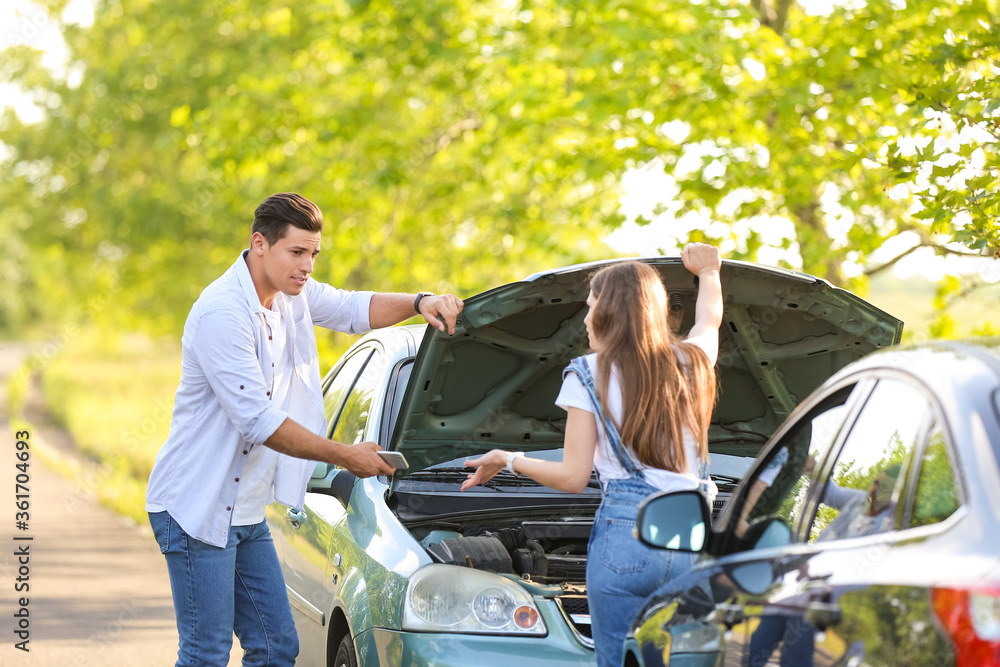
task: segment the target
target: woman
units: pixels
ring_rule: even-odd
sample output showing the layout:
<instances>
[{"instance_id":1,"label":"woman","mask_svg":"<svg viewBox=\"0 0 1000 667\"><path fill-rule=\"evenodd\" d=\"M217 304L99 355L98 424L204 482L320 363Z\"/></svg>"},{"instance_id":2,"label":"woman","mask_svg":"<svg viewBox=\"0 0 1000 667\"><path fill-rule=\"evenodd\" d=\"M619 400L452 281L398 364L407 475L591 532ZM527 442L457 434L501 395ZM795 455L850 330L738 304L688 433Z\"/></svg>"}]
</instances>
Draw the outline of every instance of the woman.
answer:
<instances>
[{"instance_id":1,"label":"woman","mask_svg":"<svg viewBox=\"0 0 1000 667\"><path fill-rule=\"evenodd\" d=\"M493 450L464 464L477 469L462 485L462 491L487 481L505 468L556 489L576 493L586 488L595 467L605 494L595 517L589 544L586 577L598 667L620 666L624 636L647 596L667 580L690 569L693 555L650 549L632 536L639 501L659 490L715 489L707 477L707 430L716 395L714 367L718 351L718 330L723 316L719 249L705 244L691 244L681 253L685 267L700 278L694 325L684 341L675 338L668 325L668 297L657 272L645 263L629 262L606 267L592 277L585 323L593 353L574 360L568 367L556 403L568 411L563 460L558 462L530 458L519 452Z\"/></svg>"}]
</instances>

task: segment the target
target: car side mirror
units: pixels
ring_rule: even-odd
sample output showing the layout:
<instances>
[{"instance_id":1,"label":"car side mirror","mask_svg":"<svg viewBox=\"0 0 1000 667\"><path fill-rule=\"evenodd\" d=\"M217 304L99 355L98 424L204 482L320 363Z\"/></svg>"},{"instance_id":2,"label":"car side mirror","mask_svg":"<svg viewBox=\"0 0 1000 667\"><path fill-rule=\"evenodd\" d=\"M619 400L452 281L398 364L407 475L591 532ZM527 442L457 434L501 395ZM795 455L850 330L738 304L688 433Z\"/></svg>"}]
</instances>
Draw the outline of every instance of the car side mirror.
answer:
<instances>
[{"instance_id":1,"label":"car side mirror","mask_svg":"<svg viewBox=\"0 0 1000 667\"><path fill-rule=\"evenodd\" d=\"M700 552L705 549L710 525L710 514L705 496L696 490L654 494L639 504L636 527L638 540L652 547L677 551Z\"/></svg>"},{"instance_id":2,"label":"car side mirror","mask_svg":"<svg viewBox=\"0 0 1000 667\"><path fill-rule=\"evenodd\" d=\"M346 508L349 504L351 496L357 477L345 469L341 469L327 463L318 463L306 487L306 492L327 495L337 498ZM327 466L322 477L317 476L322 466Z\"/></svg>"},{"instance_id":3,"label":"car side mirror","mask_svg":"<svg viewBox=\"0 0 1000 667\"><path fill-rule=\"evenodd\" d=\"M726 571L732 581L744 591L753 595L761 595L780 578L774 569L775 564L773 560L755 560L747 563L735 565ZM790 528L780 517L770 516L751 524L747 532L748 550L764 549L783 546L791 543L792 532Z\"/></svg>"}]
</instances>

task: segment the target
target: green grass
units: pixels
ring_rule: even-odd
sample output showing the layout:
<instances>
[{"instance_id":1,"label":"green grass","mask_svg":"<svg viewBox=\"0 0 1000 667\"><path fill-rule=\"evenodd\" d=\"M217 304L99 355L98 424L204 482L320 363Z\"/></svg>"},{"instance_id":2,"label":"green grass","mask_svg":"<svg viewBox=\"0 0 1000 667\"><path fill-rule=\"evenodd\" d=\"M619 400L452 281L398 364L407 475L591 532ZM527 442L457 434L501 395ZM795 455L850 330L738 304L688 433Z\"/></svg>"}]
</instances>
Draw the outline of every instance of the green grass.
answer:
<instances>
[{"instance_id":1,"label":"green grass","mask_svg":"<svg viewBox=\"0 0 1000 667\"><path fill-rule=\"evenodd\" d=\"M944 314L936 310L935 305L938 284L928 279L917 277L903 279L889 275L871 280L868 293L861 296L873 304L904 321L903 343L913 343L941 337L954 338L979 335L994 335L1000 332L1000 283L986 284L973 291L966 296L952 300Z\"/></svg>"},{"instance_id":2,"label":"green grass","mask_svg":"<svg viewBox=\"0 0 1000 667\"><path fill-rule=\"evenodd\" d=\"M81 470L78 466L49 457L55 469L95 496L104 505L140 523L147 522L144 506L148 478L157 454L169 433L174 396L180 376L181 356L179 341L154 341L139 335L118 336L88 329L71 338L57 355L41 369L42 385L48 410L57 423L71 433L79 450L97 463L89 470ZM343 335L318 336L323 372L358 338ZM29 379L27 374L15 386L14 381L19 376L16 372L8 383L8 404L15 400L22 408Z\"/></svg>"},{"instance_id":3,"label":"green grass","mask_svg":"<svg viewBox=\"0 0 1000 667\"><path fill-rule=\"evenodd\" d=\"M13 419L22 418L26 401L27 395L31 380L31 373L27 366L22 363L8 378L5 384L6 402L7 414Z\"/></svg>"},{"instance_id":4,"label":"green grass","mask_svg":"<svg viewBox=\"0 0 1000 667\"><path fill-rule=\"evenodd\" d=\"M72 434L80 451L98 463L82 480L86 491L92 492L102 504L141 523L146 521L144 502L148 477L157 453L169 433L173 398L180 372L180 351L176 344L153 342L140 336L110 337L95 331L86 331L69 341L64 349L42 369L42 384L48 409L57 422Z\"/></svg>"}]
</instances>

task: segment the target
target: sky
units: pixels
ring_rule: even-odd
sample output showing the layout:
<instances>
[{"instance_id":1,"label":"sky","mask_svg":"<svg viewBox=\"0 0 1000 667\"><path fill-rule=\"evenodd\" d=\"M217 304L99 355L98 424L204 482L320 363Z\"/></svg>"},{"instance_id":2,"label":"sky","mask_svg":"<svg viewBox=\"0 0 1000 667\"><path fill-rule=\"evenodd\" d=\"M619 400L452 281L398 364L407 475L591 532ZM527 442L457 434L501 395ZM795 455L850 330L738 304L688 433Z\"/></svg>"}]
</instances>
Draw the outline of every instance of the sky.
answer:
<instances>
[{"instance_id":1,"label":"sky","mask_svg":"<svg viewBox=\"0 0 1000 667\"><path fill-rule=\"evenodd\" d=\"M670 201L676 189L670 176L654 164L642 169L635 169L624 174L622 206L627 222L605 240L617 251L642 255L674 254L680 251L678 240L693 228L707 229L712 236L729 236L729 230L723 226L713 231L713 226L724 225L699 216L675 217L670 208ZM15 43L24 43L45 50L44 64L71 82L82 73L67 69L67 52L55 20L29 0L6 0L0 4L0 50ZM929 248L923 248L900 261L891 269L894 276L905 279L920 276L937 281L947 274L978 274L990 282L1000 281L1000 261L980 258L939 257ZM0 106L13 106L22 119L28 122L41 119L43 112L14 85L0 83ZM790 221L778 218L770 218L738 223L761 234L766 241L778 245L783 239L795 235ZM873 265L888 260L915 245L915 237L908 232L889 239L872 258ZM93 0L71 0L60 17L63 21L87 26L93 22ZM829 229L833 242L833 251L848 254L845 271L858 273L864 268L850 261L850 252L846 239L849 222ZM776 248L762 248L757 261L773 265L784 259L795 268L798 261L797 253ZM799 0L808 13L820 15L828 13L836 0ZM668 211L654 218L651 224L641 227L632 222L637 216L652 217L651 212L658 203L665 203ZM836 215L835 192L830 192L822 200L830 219L842 218ZM727 241L722 248L724 253L735 249L735 241Z\"/></svg>"}]
</instances>

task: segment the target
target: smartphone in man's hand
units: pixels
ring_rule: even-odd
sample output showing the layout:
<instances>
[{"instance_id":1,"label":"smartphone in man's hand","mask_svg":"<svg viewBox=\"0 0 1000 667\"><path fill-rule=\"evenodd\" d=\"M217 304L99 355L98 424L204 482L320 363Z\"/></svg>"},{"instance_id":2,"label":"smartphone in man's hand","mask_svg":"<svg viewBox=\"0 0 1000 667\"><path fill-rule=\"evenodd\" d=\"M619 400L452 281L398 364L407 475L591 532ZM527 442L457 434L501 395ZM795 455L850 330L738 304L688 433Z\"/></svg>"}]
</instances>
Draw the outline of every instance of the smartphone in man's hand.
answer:
<instances>
[{"instance_id":1,"label":"smartphone in man's hand","mask_svg":"<svg viewBox=\"0 0 1000 667\"><path fill-rule=\"evenodd\" d=\"M398 470L405 470L409 467L405 457L402 453L395 451L388 451L380 450L375 453L378 455L391 465Z\"/></svg>"}]
</instances>

